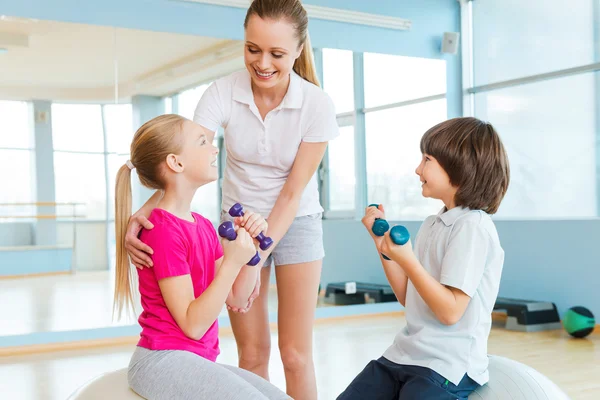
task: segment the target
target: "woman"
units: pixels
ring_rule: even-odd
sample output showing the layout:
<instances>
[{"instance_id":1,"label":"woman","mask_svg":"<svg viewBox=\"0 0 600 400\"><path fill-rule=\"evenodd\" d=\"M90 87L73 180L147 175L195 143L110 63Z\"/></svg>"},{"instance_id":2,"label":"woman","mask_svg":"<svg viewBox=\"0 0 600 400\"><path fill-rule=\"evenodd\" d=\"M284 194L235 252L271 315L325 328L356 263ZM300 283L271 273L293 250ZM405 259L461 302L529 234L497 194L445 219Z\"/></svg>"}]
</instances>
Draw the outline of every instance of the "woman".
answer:
<instances>
[{"instance_id":1,"label":"woman","mask_svg":"<svg viewBox=\"0 0 600 400\"><path fill-rule=\"evenodd\" d=\"M327 142L339 134L332 100L318 86L307 29L308 21L307 15L299 0L254 0L248 10L245 21L245 70L217 80L205 92L197 107L194 120L213 135L219 127L223 127L227 153L227 160L223 182L223 219L228 218L226 211L237 201L248 210L267 216L268 234L275 242L267 251L259 251L263 267L258 275L256 268L245 266L240 275L257 273L257 297L251 309L252 297L247 304L229 304L231 322L239 353L239 366L268 379L268 365L271 345L267 306L271 259L274 263L278 297L278 325L279 347L285 372L287 394L297 400L318 398L312 353L312 332L316 299L324 254L322 234L322 208L319 202L318 186L315 174L327 147ZM132 262L137 266L151 265L150 249L136 238L141 227L152 228L146 219L160 195L157 193L132 217L126 241Z\"/></svg>"}]
</instances>

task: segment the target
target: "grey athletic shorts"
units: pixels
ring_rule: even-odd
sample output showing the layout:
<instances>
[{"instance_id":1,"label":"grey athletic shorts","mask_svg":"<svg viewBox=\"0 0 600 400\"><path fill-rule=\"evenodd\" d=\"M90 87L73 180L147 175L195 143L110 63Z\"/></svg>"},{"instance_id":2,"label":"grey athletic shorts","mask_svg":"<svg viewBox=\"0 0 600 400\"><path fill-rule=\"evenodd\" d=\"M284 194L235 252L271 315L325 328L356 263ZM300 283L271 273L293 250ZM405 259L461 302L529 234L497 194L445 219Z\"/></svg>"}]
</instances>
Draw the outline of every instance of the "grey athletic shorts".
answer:
<instances>
[{"instance_id":1,"label":"grey athletic shorts","mask_svg":"<svg viewBox=\"0 0 600 400\"><path fill-rule=\"evenodd\" d=\"M263 266L269 266L274 262L275 266L287 265L305 263L323 259L325 255L323 243L322 213L317 213L304 216L296 217L288 230L271 254ZM221 222L234 219L225 211L221 211Z\"/></svg>"}]
</instances>

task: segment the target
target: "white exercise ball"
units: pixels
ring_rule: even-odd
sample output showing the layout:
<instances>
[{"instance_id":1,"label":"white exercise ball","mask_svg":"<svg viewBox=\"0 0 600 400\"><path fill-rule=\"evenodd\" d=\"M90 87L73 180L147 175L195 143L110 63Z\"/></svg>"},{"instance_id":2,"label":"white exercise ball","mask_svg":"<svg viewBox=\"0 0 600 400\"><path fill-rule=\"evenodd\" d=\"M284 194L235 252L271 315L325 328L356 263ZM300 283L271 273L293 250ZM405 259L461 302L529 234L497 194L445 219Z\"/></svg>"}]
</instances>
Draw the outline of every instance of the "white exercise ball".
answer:
<instances>
[{"instance_id":1,"label":"white exercise ball","mask_svg":"<svg viewBox=\"0 0 600 400\"><path fill-rule=\"evenodd\" d=\"M108 399L113 400L139 400L143 398L139 396L129 388L127 376L127 368L123 368L118 370L106 373L95 378L85 384L70 396L67 400L104 400Z\"/></svg>"},{"instance_id":2,"label":"white exercise ball","mask_svg":"<svg viewBox=\"0 0 600 400\"><path fill-rule=\"evenodd\" d=\"M561 389L548 378L531 367L510 359L498 356L493 356L489 355L489 370L490 378L487 384L479 388L469 396L469 400L569 400L569 398Z\"/></svg>"}]
</instances>

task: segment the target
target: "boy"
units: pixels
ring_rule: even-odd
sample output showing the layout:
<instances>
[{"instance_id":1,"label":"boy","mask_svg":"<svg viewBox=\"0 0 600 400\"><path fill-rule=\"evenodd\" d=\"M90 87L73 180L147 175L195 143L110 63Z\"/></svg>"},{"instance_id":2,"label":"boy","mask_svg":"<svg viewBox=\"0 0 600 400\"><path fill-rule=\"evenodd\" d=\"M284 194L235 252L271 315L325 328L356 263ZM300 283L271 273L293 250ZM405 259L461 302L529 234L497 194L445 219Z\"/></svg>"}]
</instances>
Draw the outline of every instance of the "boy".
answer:
<instances>
[{"instance_id":1,"label":"boy","mask_svg":"<svg viewBox=\"0 0 600 400\"><path fill-rule=\"evenodd\" d=\"M494 224L489 215L496 212L507 190L509 182L509 165L505 150L497 133L491 125L474 118L456 118L439 124L427 131L421 140L422 161L415 171L422 183L422 196L443 200L444 207L439 213L425 220L415 240L414 253L410 241L403 246L395 245L387 233L382 237L375 236L371 229L376 218L385 219L383 207L368 207L362 221L372 237L379 252L389 257L389 262L380 256L387 278L401 304L405 306L406 327L398 333L393 343L378 360L371 361L337 400L358 399L382 400L387 399L466 399L477 387L488 382L487 341L491 326L491 315L499 288L504 256Z\"/></svg>"}]
</instances>

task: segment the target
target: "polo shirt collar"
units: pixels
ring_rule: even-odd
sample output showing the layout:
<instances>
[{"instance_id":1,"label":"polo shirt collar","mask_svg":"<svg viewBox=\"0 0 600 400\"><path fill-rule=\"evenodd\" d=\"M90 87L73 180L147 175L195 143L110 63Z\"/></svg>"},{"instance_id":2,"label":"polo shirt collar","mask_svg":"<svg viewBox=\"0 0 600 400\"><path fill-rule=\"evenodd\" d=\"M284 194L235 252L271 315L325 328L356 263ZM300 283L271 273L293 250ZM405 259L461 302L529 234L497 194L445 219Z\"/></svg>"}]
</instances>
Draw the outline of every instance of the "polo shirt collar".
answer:
<instances>
[{"instance_id":1,"label":"polo shirt collar","mask_svg":"<svg viewBox=\"0 0 600 400\"><path fill-rule=\"evenodd\" d=\"M458 206L448 211L444 206L437 215L436 219L433 221L440 220L447 226L452 226L456 221L460 217L470 211L470 209L465 207Z\"/></svg>"}]
</instances>

